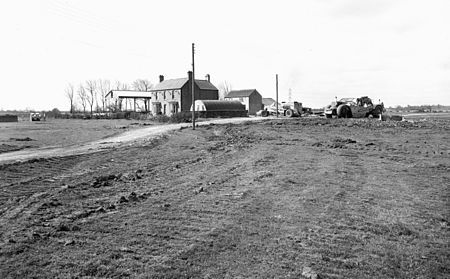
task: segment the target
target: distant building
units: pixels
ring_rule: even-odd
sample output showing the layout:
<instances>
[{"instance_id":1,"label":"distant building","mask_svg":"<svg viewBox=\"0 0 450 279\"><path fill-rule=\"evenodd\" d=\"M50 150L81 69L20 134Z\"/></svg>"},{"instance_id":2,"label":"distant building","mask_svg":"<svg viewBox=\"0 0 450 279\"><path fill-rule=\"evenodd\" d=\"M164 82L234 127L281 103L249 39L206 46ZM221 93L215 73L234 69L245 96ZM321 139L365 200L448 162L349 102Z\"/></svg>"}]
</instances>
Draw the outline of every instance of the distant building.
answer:
<instances>
[{"instance_id":1,"label":"distant building","mask_svg":"<svg viewBox=\"0 0 450 279\"><path fill-rule=\"evenodd\" d=\"M137 111L148 112L150 111L150 107L151 93L144 91L120 90L112 90L107 93L105 97L108 108L113 111Z\"/></svg>"},{"instance_id":2,"label":"distant building","mask_svg":"<svg viewBox=\"0 0 450 279\"><path fill-rule=\"evenodd\" d=\"M187 78L183 78L164 80L164 76L160 75L159 79L160 83L155 85L151 90L152 104L152 113L157 114L171 115L171 114L183 111L190 111L192 103L192 72L189 70ZM210 81L210 76L206 74L206 80L195 79L195 100L218 100L218 90Z\"/></svg>"},{"instance_id":3,"label":"distant building","mask_svg":"<svg viewBox=\"0 0 450 279\"><path fill-rule=\"evenodd\" d=\"M260 94L256 89L247 89L245 90L234 90L229 92L225 98L226 100L230 100L239 101L244 104L249 115L254 114L263 108L262 100L262 96Z\"/></svg>"}]
</instances>

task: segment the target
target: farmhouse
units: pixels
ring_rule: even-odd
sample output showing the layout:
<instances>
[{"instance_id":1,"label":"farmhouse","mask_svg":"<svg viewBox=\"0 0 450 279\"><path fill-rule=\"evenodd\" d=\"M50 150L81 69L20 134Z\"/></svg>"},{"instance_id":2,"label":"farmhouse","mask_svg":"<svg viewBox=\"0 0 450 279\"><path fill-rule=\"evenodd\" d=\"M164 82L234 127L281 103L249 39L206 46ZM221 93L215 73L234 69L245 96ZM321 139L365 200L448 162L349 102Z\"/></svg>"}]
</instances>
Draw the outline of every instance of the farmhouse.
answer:
<instances>
[{"instance_id":1,"label":"farmhouse","mask_svg":"<svg viewBox=\"0 0 450 279\"><path fill-rule=\"evenodd\" d=\"M157 114L171 115L178 112L185 111L190 111L192 103L192 72L189 70L187 78L182 78L165 80L163 75L159 76L160 83L154 86L155 87L151 90L152 104L152 113ZM218 100L218 90L210 81L210 76L206 74L206 80L195 79L195 100Z\"/></svg>"},{"instance_id":2,"label":"farmhouse","mask_svg":"<svg viewBox=\"0 0 450 279\"><path fill-rule=\"evenodd\" d=\"M257 111L261 110L263 106L262 103L262 97L259 92L255 89L248 89L244 90L234 90L229 92L225 98L225 99L230 100L239 101L243 104L245 105L246 109L248 112L248 114L256 114Z\"/></svg>"},{"instance_id":3,"label":"farmhouse","mask_svg":"<svg viewBox=\"0 0 450 279\"><path fill-rule=\"evenodd\" d=\"M109 109L113 111L135 111L150 112L150 105L151 93L144 91L119 90L118 90L111 90L106 94L105 98L106 98Z\"/></svg>"}]
</instances>

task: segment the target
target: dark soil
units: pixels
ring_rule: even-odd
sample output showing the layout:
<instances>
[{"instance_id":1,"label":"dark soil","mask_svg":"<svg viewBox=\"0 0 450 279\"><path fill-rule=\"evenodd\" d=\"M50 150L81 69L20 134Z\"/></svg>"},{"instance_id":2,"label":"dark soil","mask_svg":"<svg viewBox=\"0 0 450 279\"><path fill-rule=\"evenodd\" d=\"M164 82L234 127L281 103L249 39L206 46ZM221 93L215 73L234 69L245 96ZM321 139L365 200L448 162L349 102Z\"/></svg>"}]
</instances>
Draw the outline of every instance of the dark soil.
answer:
<instances>
[{"instance_id":1,"label":"dark soil","mask_svg":"<svg viewBox=\"0 0 450 279\"><path fill-rule=\"evenodd\" d=\"M448 278L450 257L450 121L382 122L372 119L313 119L302 118L274 120L236 125L212 125L195 129L183 129L143 143L108 149L88 154L40 159L0 165L0 278L106 277L181 278L301 278L307 269L323 278Z\"/></svg>"}]
</instances>

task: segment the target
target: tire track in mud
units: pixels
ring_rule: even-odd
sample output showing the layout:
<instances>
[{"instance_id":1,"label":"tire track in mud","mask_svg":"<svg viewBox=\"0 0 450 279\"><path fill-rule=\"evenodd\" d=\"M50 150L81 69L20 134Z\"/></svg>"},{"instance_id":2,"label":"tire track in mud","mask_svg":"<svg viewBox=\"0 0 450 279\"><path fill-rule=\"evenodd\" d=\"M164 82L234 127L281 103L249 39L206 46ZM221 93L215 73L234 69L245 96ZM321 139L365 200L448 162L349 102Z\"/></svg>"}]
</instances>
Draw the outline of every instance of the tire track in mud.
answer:
<instances>
[{"instance_id":1,"label":"tire track in mud","mask_svg":"<svg viewBox=\"0 0 450 279\"><path fill-rule=\"evenodd\" d=\"M130 148L114 148L115 152L99 151L88 154L72 155L68 156L34 159L27 161L1 165L0 189L0 227L8 228L10 236L22 229L10 226L11 220L18 218L25 221L38 213L43 204L59 204L60 193L67 190L67 184L80 188L73 182L78 180L82 189L89 185L89 181L83 182L85 176L90 176L97 171L108 172L108 165L114 165L115 170L119 164L121 169L126 169L130 162L129 157L136 156L136 160L140 160L140 165L147 160L143 158L139 151L154 147L164 136L139 145L136 151L130 153ZM92 201L83 206L74 216L90 216L94 209L104 210L100 203ZM163 168L157 168L151 172L160 174L155 176L156 182L170 170ZM109 199L119 201L131 191L126 194L120 191L115 194L109 194ZM188 160L187 164L200 162L198 159ZM78 191L80 196L84 196L83 191ZM176 165L183 165L187 162L180 162ZM91 209L84 207L91 203ZM130 194L131 199L135 197ZM70 205L66 203L66 208ZM52 199L57 201L48 201Z\"/></svg>"},{"instance_id":2,"label":"tire track in mud","mask_svg":"<svg viewBox=\"0 0 450 279\"><path fill-rule=\"evenodd\" d=\"M31 195L38 191L45 191L55 187L59 187L63 186L60 184L65 176L72 177L78 174L73 171L78 165L89 160L90 154L85 154L75 156L47 158L32 160L21 163L16 163L4 165L0 165L0 203L4 202L12 196L19 197L26 197ZM80 176L82 173L78 173Z\"/></svg>"},{"instance_id":3,"label":"tire track in mud","mask_svg":"<svg viewBox=\"0 0 450 279\"><path fill-rule=\"evenodd\" d=\"M161 144L161 139L157 139L144 145L116 149L112 152L86 154L70 157L46 159L1 166L7 171L3 177L13 181L16 176L17 168L23 168L29 177L8 185L12 192L4 191L5 198L20 195L22 197L11 199L0 215L0 227L7 229L7 233L0 233L5 240L14 235L23 237L23 227L33 219L38 218L33 226L43 222L50 226L46 235L59 227L58 223L65 222L80 222L87 221L92 217L97 218L104 214L124 209L129 205L134 207L136 202L146 200L153 201L162 206L168 195L162 193L166 191L172 195L177 192L181 192L178 184L163 186L164 191L155 189L150 185L142 185L146 180L161 185L160 177L167 175L173 176L173 171L183 169L183 166L203 163L198 158L171 162L165 162L161 165L157 165L158 161L164 160L164 156L157 155L156 162L151 160L146 153ZM96 186L96 179L108 176L100 175L110 172L109 168L113 169L115 174L111 184L106 181L102 182L97 190L91 188ZM65 207L64 212L53 214L53 210L46 212L46 204L61 204ZM48 177L48 183L32 183ZM76 202L82 200L82 204L71 204L71 198ZM35 171L34 163L40 166L39 171ZM158 149L156 154L162 154L163 150ZM107 204L101 202L105 197ZM149 177L141 181L134 180ZM138 178L133 169L139 174ZM61 225L66 228L71 226ZM19 222L23 223L22 228Z\"/></svg>"},{"instance_id":4,"label":"tire track in mud","mask_svg":"<svg viewBox=\"0 0 450 279\"><path fill-rule=\"evenodd\" d=\"M305 263L298 259L303 255L308 258L324 249L338 249L343 243L328 244L317 242L307 242L299 236L298 231L292 231L292 227L282 227L294 221L290 220L298 218L297 214L307 212L310 202L308 184L314 183L310 176L322 171L334 173L333 168L340 171L343 165L348 166L353 163L362 169L356 172L364 176L366 172L363 164L354 163L355 159L343 155L334 167L330 167L329 160L324 166L319 158L314 158L306 152L299 150L299 146L284 145L278 149L288 148L292 151L281 152L294 155L284 160L276 154L267 156L263 152L267 147L250 151L246 149L240 157L239 166L229 166L227 176L212 185L218 185L214 195L194 202L196 208L204 202L207 209L212 207L207 204L215 202L220 207L237 213L231 215L227 214L225 219L218 223L213 223L214 227L197 242L159 263L162 266L181 266L184 260L195 266L203 266L206 270L195 275L224 276L220 273L213 273L222 269L220 262L231 264L233 258L240 258L240 263L236 265L236 275L231 271L226 276L240 275L245 274L249 276L248 269L242 270L243 264L251 269L253 274L267 275L271 273L275 276L279 267L271 266L271 262L288 261L284 268L300 271ZM190 223L197 228L203 228L218 217L216 211L192 211L193 215L200 214L205 221L198 223L199 219ZM309 174L299 174L295 170L289 169L289 165L302 155L308 158L301 167ZM358 189L348 189L342 185L342 190L349 199L351 195L357 195ZM331 269L325 272L331 276L338 275L341 270ZM296 245L301 252L296 255L291 251ZM156 274L164 274L168 269L155 270ZM354 242L342 240L351 248ZM177 274L194 271L180 269ZM321 201L313 201L312 206L317 206ZM254 257L260 257L259 263L254 261ZM350 174L344 174L342 179L348 178ZM305 233L311 233L305 225ZM343 260L336 256L333 261ZM237 170L239 175L232 173ZM315 187L314 190L324 190Z\"/></svg>"},{"instance_id":5,"label":"tire track in mud","mask_svg":"<svg viewBox=\"0 0 450 279\"><path fill-rule=\"evenodd\" d=\"M253 272L263 270L262 275L266 272L273 272L277 267L270 266L270 262L282 260L278 258L263 259L268 256L261 256L261 265L252 260L258 253L279 255L285 246L287 251L297 245L303 255L308 258L323 251L338 249L347 249L350 254L354 244L353 240L343 239L338 243L332 239L333 231L325 232L324 242L305 240L302 236L318 237L314 229L305 227L299 238L298 231L294 232L288 228L285 232L277 226L289 223L291 219L299 218L298 212L305 213L312 207L316 208L321 202L315 197L317 191L322 192L330 191L336 193L326 197L332 202L344 203L346 199L357 198L366 181L367 171L355 152L347 151L342 156L335 154L333 160L322 160L330 157L319 156L315 158L301 150L297 144L294 148L294 142L303 143L301 148L305 148L305 139L295 137L285 144L276 144L277 148L281 153L293 155L285 159L276 155L265 156L264 149L269 148L273 140L268 141L269 146L252 152L259 155L243 159L247 154L242 155L238 169L240 175L232 175L236 167L230 168L228 178L222 179L218 184L226 183L222 187L236 179L235 188L227 189L220 198L216 194L216 202L227 204L236 210L236 215L228 216L227 221L217 224L213 230L199 243L190 247L182 252L180 257L184 260L189 259L192 265L207 261L210 269L221 270L220 262L231 263L233 258L239 257L244 264L252 267ZM328 269L322 267L321 271L329 276L338 276L346 267L355 263L337 253L332 259L333 263L341 263L342 269L336 268L334 264ZM329 181L333 182L334 189L324 189L320 186L310 188L309 184L316 183L314 176L321 172L337 176L333 179L329 177ZM288 167L298 160L305 160L302 169L309 175L296 173ZM292 269L301 270L303 262L297 260L291 252L284 252L291 255L289 259L293 261L288 264ZM356 175L356 179L361 184L354 187L346 183L346 179L352 178ZM334 217L345 220L347 216L338 212ZM242 269L242 265L237 265L238 275L246 274ZM175 257L165 263L170 265L179 260ZM354 166L358 168L350 173L344 169ZM351 224L346 224L339 229L349 230ZM249 255L246 249L249 245L253 247ZM281 151L285 148L292 149L286 153ZM218 216L212 214L207 220ZM280 236L285 243L279 243ZM205 259L203 255L208 255L209 259ZM230 232L235 232L232 238ZM252 246L254 242L260 245ZM273 269L267 271L268 266ZM211 274L219 276L224 274ZM303 157L308 159L299 159Z\"/></svg>"},{"instance_id":6,"label":"tire track in mud","mask_svg":"<svg viewBox=\"0 0 450 279\"><path fill-rule=\"evenodd\" d=\"M3 238L7 238L24 229L23 225L27 223L39 211L43 204L53 204L57 206L61 203L58 201L61 192L66 189L65 176L73 179L83 174L78 173L74 170L82 163L88 161L91 156L102 156L99 154L86 154L74 156L51 158L33 160L25 162L5 165L1 165L2 172L0 186L0 227ZM84 172L91 172L94 170L87 170Z\"/></svg>"},{"instance_id":7,"label":"tire track in mud","mask_svg":"<svg viewBox=\"0 0 450 279\"><path fill-rule=\"evenodd\" d=\"M126 170L130 167L135 167L137 171L142 171L133 164L126 164L130 161L127 156L139 156L143 157L142 150L153 148L159 144L159 139L155 139L143 145L136 147L125 147L121 149L113 149L108 152L104 151L64 157L46 158L1 165L0 200L0 235L5 239L13 235L24 237L28 225L42 231L42 225L47 226L45 231L54 230L61 221L72 218L76 219L88 217L94 213L106 212L103 207L119 201L125 195L134 200L147 197L143 195L132 195L129 191L125 194L122 188L116 194L112 187L105 182L108 187L96 186L98 179L103 180L110 172L109 168L118 168L118 175L113 178L120 177L122 184L135 179L138 175ZM106 199L106 205L101 201Z\"/></svg>"},{"instance_id":8,"label":"tire track in mud","mask_svg":"<svg viewBox=\"0 0 450 279\"><path fill-rule=\"evenodd\" d=\"M323 146L317 153L317 146L303 145L301 153L305 157L302 164L297 163L297 173L291 175L291 179L284 179L283 188L288 196L281 198L282 202L279 209L273 214L279 218L273 218L280 224L288 224L287 229L282 235L281 242L283 246L289 247L287 251L294 249L293 257L310 259L298 265L298 259L294 261L298 271L304 266L315 266L314 270L318 272L323 278L339 278L343 274L348 274L348 267L359 264L358 259L348 255L356 254L359 248L363 244L361 240L351 236L352 226L352 221L359 218L348 213L359 211L363 214L364 210L362 203L367 190L374 182L369 170L369 166L362 155L356 151L345 149L335 149L327 150ZM328 226L317 226L323 222L339 222L341 226L332 229ZM298 222L299 218L302 225L293 230L289 228L289 224ZM336 234L340 235L345 232L350 232L348 237L337 239ZM280 197L276 197L274 192L274 200L280 199L283 193L277 192ZM294 160L290 160L284 167L294 164ZM290 152L284 152L290 154L295 154L295 149Z\"/></svg>"}]
</instances>

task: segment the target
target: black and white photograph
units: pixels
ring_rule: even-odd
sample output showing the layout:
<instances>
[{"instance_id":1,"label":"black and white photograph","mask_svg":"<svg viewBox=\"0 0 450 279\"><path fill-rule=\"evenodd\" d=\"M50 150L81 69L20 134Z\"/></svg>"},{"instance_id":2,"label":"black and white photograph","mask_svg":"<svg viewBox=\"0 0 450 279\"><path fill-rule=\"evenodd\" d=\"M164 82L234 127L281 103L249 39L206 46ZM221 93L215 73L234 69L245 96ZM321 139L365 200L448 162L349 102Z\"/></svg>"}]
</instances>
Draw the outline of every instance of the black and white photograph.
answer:
<instances>
[{"instance_id":1,"label":"black and white photograph","mask_svg":"<svg viewBox=\"0 0 450 279\"><path fill-rule=\"evenodd\" d=\"M296 278L300 279L375 278L450 278L450 0L242 0L217 1L197 0L36 0L1 1L0 7L0 278Z\"/></svg>"}]
</instances>

